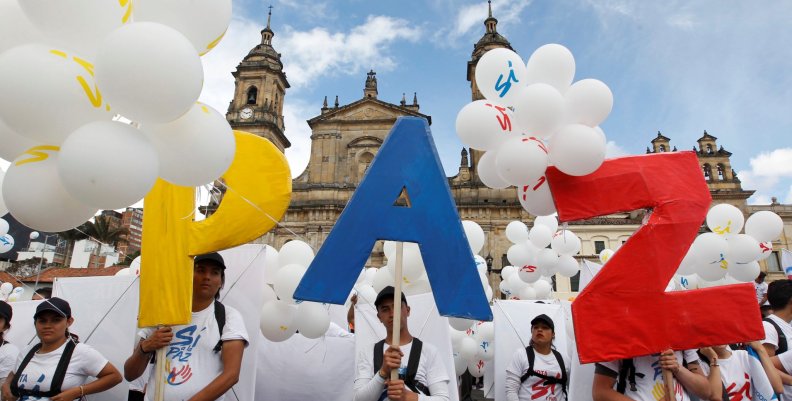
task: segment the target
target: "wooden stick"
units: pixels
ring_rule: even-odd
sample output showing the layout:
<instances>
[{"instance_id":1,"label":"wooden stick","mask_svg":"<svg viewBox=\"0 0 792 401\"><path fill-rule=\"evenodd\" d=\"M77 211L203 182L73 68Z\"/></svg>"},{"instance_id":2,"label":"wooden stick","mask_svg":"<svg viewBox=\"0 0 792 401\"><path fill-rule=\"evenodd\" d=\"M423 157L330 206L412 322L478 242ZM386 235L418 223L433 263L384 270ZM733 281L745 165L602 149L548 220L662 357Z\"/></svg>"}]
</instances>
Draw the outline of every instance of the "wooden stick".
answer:
<instances>
[{"instance_id":1,"label":"wooden stick","mask_svg":"<svg viewBox=\"0 0 792 401\"><path fill-rule=\"evenodd\" d=\"M673 374L670 370L663 370L662 375L665 387L666 396L666 400L671 401L675 401L675 385L674 381Z\"/></svg>"},{"instance_id":2,"label":"wooden stick","mask_svg":"<svg viewBox=\"0 0 792 401\"><path fill-rule=\"evenodd\" d=\"M395 275L394 296L394 309L392 341L391 345L397 348L400 348L401 313L402 309L401 305L402 289L401 285L403 280L402 276L403 264L403 242L396 242L396 255L394 277ZM391 370L391 380L398 380L398 369Z\"/></svg>"},{"instance_id":3,"label":"wooden stick","mask_svg":"<svg viewBox=\"0 0 792 401\"><path fill-rule=\"evenodd\" d=\"M154 397L155 401L164 401L164 390L165 370L165 363L167 347L160 347L156 352L156 358L155 375L156 379L155 384L155 390Z\"/></svg>"}]
</instances>

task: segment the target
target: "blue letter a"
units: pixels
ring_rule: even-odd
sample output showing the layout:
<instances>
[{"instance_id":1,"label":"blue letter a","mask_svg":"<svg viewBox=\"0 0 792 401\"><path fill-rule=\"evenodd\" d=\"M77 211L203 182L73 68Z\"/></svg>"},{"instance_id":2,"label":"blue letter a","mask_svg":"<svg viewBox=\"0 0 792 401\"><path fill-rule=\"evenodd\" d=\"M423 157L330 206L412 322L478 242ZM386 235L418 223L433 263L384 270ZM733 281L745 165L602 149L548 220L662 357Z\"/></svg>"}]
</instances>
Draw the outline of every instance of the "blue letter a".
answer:
<instances>
[{"instance_id":1,"label":"blue letter a","mask_svg":"<svg viewBox=\"0 0 792 401\"><path fill-rule=\"evenodd\" d=\"M302 300L340 304L345 301L378 239L418 243L438 310L441 315L481 320L492 320L492 313L483 290L470 247L467 240L428 126L424 119L403 117L398 119L369 168L367 173L344 210L295 291L294 298ZM394 201L401 193L405 187L409 195L409 207L394 206Z\"/></svg>"}]
</instances>

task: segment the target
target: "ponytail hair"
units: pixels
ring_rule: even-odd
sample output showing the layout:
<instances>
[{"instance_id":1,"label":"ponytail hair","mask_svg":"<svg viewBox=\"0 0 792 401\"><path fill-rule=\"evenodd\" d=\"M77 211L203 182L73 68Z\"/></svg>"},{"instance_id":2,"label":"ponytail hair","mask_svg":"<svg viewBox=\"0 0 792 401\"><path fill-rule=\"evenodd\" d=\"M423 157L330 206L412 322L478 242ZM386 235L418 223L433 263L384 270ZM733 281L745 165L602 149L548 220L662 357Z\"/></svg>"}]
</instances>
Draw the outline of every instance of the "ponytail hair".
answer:
<instances>
[{"instance_id":1,"label":"ponytail hair","mask_svg":"<svg viewBox=\"0 0 792 401\"><path fill-rule=\"evenodd\" d=\"M67 341L68 340L70 340L76 344L80 343L79 342L79 336L73 333L72 333L67 329L65 334L66 334Z\"/></svg>"}]
</instances>

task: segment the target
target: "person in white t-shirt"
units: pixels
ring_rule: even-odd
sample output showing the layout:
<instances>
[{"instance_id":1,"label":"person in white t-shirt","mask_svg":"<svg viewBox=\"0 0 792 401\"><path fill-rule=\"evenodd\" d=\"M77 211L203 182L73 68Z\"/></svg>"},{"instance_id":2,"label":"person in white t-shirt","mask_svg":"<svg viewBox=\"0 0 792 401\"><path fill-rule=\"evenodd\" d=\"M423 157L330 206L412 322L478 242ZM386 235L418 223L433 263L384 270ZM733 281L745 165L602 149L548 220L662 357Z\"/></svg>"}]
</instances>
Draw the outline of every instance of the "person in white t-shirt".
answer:
<instances>
[{"instance_id":1,"label":"person in white t-shirt","mask_svg":"<svg viewBox=\"0 0 792 401\"><path fill-rule=\"evenodd\" d=\"M37 401L71 401L92 394L108 390L122 381L121 376L117 369L97 351L88 345L78 343L75 335L69 333L68 328L73 322L70 305L61 298L54 297L39 304L34 315L35 329L40 342L19 355L14 370L7 378L2 390L4 400ZM63 359L65 369L57 369ZM97 377L95 381L88 382L89 377Z\"/></svg>"},{"instance_id":2,"label":"person in white t-shirt","mask_svg":"<svg viewBox=\"0 0 792 401\"><path fill-rule=\"evenodd\" d=\"M552 343L555 335L554 330L554 323L550 317L544 314L540 314L531 321L531 338L529 349L521 348L515 352L510 363L506 369L505 389L507 401L567 401L567 381L569 370L561 354L552 348ZM533 354L533 367L529 360L529 353Z\"/></svg>"},{"instance_id":3,"label":"person in white t-shirt","mask_svg":"<svg viewBox=\"0 0 792 401\"><path fill-rule=\"evenodd\" d=\"M450 380L443 364L443 359L435 347L411 336L407 324L410 309L403 293L401 299L400 344L393 345L393 322L395 306L394 297L394 288L389 286L380 291L375 301L378 319L385 326L387 333L386 338L381 342L368 347L362 347L358 357L356 378L354 384L354 401L379 401L385 399L405 401L449 401L448 384ZM383 353L380 366L375 366L374 352ZM399 380L390 380L391 373L394 369L399 371ZM414 383L408 378L411 366L415 371ZM408 360L418 358L417 367ZM420 344L420 352L414 352Z\"/></svg>"},{"instance_id":4,"label":"person in white t-shirt","mask_svg":"<svg viewBox=\"0 0 792 401\"><path fill-rule=\"evenodd\" d=\"M679 401L691 401L688 391L703 400L708 400L711 395L710 386L699 365L699 359L695 351L689 350L683 352L667 350L658 354L596 364L592 393L593 401L654 401L663 399L665 395L665 387L662 375L664 370L672 371L674 381L674 400ZM623 380L617 381L621 373L625 376ZM683 361L688 362L685 368Z\"/></svg>"},{"instance_id":5,"label":"person in white t-shirt","mask_svg":"<svg viewBox=\"0 0 792 401\"><path fill-rule=\"evenodd\" d=\"M10 328L10 324L13 313L12 306L3 301L0 301L0 378L5 379L14 368L19 354L19 349L14 345L8 342L4 338L5 334Z\"/></svg>"},{"instance_id":6,"label":"person in white t-shirt","mask_svg":"<svg viewBox=\"0 0 792 401\"><path fill-rule=\"evenodd\" d=\"M777 280L769 284L767 296L772 310L771 314L765 318L763 322L765 338L761 341L767 352L770 357L786 352L790 347L789 341L792 341L792 325L789 324L792 319L792 280L786 279ZM792 400L792 385L785 384L783 396L785 401ZM792 383L792 376L784 372L780 372L783 383Z\"/></svg>"},{"instance_id":7,"label":"person in white t-shirt","mask_svg":"<svg viewBox=\"0 0 792 401\"><path fill-rule=\"evenodd\" d=\"M778 394L783 393L783 385L777 370L766 351L759 341L748 343L759 357L764 372L754 372L752 368L751 355L745 350L731 350L728 346L724 345L703 348L699 351L709 360L703 367L709 378L712 394L710 401L729 401L733 399L739 399L750 400L755 390L751 385L759 385L760 380L764 382L760 385L766 389L768 382L772 389L773 393ZM769 398L774 394L765 394Z\"/></svg>"},{"instance_id":8,"label":"person in white t-shirt","mask_svg":"<svg viewBox=\"0 0 792 401\"><path fill-rule=\"evenodd\" d=\"M225 280L225 264L221 255L215 252L194 257L192 316L189 324L156 329L146 328L137 333L141 339L124 365L124 377L131 382L143 374L156 350L167 346L165 376L159 377L152 373L146 388L149 394L154 394L157 379L162 381L165 401L175 401L224 400L226 392L238 381L244 349L248 343L248 335L240 313L234 309L216 302ZM225 315L221 334L217 311L223 311Z\"/></svg>"}]
</instances>

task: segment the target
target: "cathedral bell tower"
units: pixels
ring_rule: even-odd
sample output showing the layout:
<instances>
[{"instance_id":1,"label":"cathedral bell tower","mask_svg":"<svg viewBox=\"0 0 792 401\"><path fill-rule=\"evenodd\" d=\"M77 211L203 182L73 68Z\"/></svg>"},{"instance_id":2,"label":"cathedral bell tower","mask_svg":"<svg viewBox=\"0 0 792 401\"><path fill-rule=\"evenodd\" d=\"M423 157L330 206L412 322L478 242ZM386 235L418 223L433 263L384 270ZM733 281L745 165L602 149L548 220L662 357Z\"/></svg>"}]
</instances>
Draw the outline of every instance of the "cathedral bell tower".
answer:
<instances>
[{"instance_id":1,"label":"cathedral bell tower","mask_svg":"<svg viewBox=\"0 0 792 401\"><path fill-rule=\"evenodd\" d=\"M255 46L240 63L232 74L235 79L235 93L227 111L226 118L234 129L249 132L263 137L270 140L282 151L292 145L285 135L285 128L283 114L283 103L286 89L290 87L284 72L280 54L272 47L272 40L274 33L271 28L271 5L266 26L261 32L261 43Z\"/></svg>"}]
</instances>

